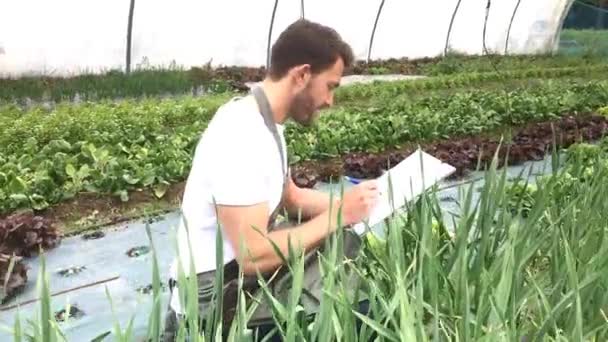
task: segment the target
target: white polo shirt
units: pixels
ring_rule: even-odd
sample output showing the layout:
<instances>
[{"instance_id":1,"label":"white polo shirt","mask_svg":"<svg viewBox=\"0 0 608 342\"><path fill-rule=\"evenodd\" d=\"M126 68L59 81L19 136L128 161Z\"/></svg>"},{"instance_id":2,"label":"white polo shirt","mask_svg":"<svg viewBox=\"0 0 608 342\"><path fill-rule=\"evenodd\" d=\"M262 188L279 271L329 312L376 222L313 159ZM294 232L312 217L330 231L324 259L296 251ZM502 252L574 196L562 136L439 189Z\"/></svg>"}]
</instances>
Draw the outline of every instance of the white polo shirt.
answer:
<instances>
[{"instance_id":1,"label":"white polo shirt","mask_svg":"<svg viewBox=\"0 0 608 342\"><path fill-rule=\"evenodd\" d=\"M189 247L183 220L187 220L190 243L196 274L216 269L216 232L218 225L214 203L226 205L252 205L264 202L269 202L269 216L280 203L283 186L283 170L281 166L281 157L275 140L265 123L253 95L233 100L220 107L208 125L197 146L185 189L182 205L182 217L177 233L178 247L182 265L186 274L189 275ZM235 254L229 242L223 234L223 263L225 264L235 259ZM171 299L171 306L178 313L182 313L179 303L179 295L176 288ZM284 154L287 156L283 125L277 124L277 129L281 138ZM177 257L170 268L170 277L177 280ZM284 166L287 170L287 157Z\"/></svg>"}]
</instances>

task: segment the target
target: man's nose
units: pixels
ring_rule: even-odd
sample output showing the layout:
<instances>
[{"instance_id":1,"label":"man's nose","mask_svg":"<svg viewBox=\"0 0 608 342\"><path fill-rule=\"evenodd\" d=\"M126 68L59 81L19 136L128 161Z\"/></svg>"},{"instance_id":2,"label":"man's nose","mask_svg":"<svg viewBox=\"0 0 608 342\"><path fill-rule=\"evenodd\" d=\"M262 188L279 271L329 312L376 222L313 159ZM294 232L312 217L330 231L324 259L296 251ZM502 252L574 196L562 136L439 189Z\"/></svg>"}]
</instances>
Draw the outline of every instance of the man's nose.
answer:
<instances>
[{"instance_id":1,"label":"man's nose","mask_svg":"<svg viewBox=\"0 0 608 342\"><path fill-rule=\"evenodd\" d=\"M333 105L334 99L333 93L331 93L328 97L326 103L327 106L329 107Z\"/></svg>"}]
</instances>

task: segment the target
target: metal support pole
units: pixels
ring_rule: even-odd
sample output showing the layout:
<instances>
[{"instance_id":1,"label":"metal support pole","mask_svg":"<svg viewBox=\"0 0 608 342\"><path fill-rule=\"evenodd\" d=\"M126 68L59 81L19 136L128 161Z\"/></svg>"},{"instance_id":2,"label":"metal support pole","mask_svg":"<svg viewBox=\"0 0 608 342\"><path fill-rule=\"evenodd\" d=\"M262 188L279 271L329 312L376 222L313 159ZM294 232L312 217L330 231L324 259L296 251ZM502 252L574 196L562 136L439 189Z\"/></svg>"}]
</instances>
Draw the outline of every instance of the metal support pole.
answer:
<instances>
[{"instance_id":1,"label":"metal support pole","mask_svg":"<svg viewBox=\"0 0 608 342\"><path fill-rule=\"evenodd\" d=\"M371 59L371 54L373 42L376 30L380 15L382 11L385 1L386 0L382 0L379 7L375 20L373 28L370 39L368 50L367 63L369 63Z\"/></svg>"},{"instance_id":2,"label":"metal support pole","mask_svg":"<svg viewBox=\"0 0 608 342\"><path fill-rule=\"evenodd\" d=\"M131 0L130 2L130 6L128 18L127 38L126 55L126 73L129 74L131 70L131 53L132 33L133 19L135 0Z\"/></svg>"}]
</instances>

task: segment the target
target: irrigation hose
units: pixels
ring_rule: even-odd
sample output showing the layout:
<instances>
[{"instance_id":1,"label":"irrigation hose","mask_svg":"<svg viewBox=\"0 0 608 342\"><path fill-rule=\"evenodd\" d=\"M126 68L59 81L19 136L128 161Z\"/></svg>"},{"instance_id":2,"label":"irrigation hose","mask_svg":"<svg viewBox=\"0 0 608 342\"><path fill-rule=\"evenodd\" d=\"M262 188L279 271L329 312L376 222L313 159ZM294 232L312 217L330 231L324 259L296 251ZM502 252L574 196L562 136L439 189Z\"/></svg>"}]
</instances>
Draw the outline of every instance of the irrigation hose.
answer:
<instances>
[{"instance_id":1,"label":"irrigation hose","mask_svg":"<svg viewBox=\"0 0 608 342\"><path fill-rule=\"evenodd\" d=\"M50 295L52 297L63 294L75 291L81 289L90 287L109 282L116 280L120 278L120 276L116 276L101 280L91 283L82 285L64 290L59 291ZM34 303L40 300L40 298L36 298L8 306L0 307L0 311L6 311L25 305L29 304Z\"/></svg>"},{"instance_id":2,"label":"irrigation hose","mask_svg":"<svg viewBox=\"0 0 608 342\"><path fill-rule=\"evenodd\" d=\"M162 209L148 212L144 214L136 214L128 216L124 216L118 219L113 220L109 221L92 224L83 228L78 230L77 232L65 234L64 237L69 237L81 235L92 231L96 231L103 227L113 225L120 223L126 222L148 217L153 217L169 213L176 209L176 207L172 207L174 208Z\"/></svg>"}]
</instances>

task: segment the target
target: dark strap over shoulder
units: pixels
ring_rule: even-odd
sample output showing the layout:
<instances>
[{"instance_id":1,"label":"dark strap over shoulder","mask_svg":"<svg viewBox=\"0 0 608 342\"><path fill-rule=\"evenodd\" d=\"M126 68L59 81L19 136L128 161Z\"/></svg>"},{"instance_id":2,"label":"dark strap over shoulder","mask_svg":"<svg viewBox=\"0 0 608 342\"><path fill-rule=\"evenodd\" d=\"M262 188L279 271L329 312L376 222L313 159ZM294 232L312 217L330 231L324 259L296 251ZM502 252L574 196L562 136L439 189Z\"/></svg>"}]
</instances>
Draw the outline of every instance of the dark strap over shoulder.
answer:
<instances>
[{"instance_id":1,"label":"dark strap over shoulder","mask_svg":"<svg viewBox=\"0 0 608 342\"><path fill-rule=\"evenodd\" d=\"M285 157L280 136L277 129L274 117L270 104L261 86L254 86L251 91L259 107L262 116L267 127L272 134L276 142L281 158L281 163L283 178L283 191L284 191L287 183L288 175L288 171L285 164L286 157ZM274 223L282 205L280 202L271 215L269 221L270 229ZM283 198L283 193L280 197Z\"/></svg>"},{"instance_id":2,"label":"dark strap over shoulder","mask_svg":"<svg viewBox=\"0 0 608 342\"><path fill-rule=\"evenodd\" d=\"M261 114L267 127L271 132L277 144L281 158L282 163L281 164L283 170L283 174L286 175L285 164L285 157L283 151L281 139L277 130L272 111L270 104L263 90L260 86L256 86L252 88L252 93L260 109Z\"/></svg>"}]
</instances>

